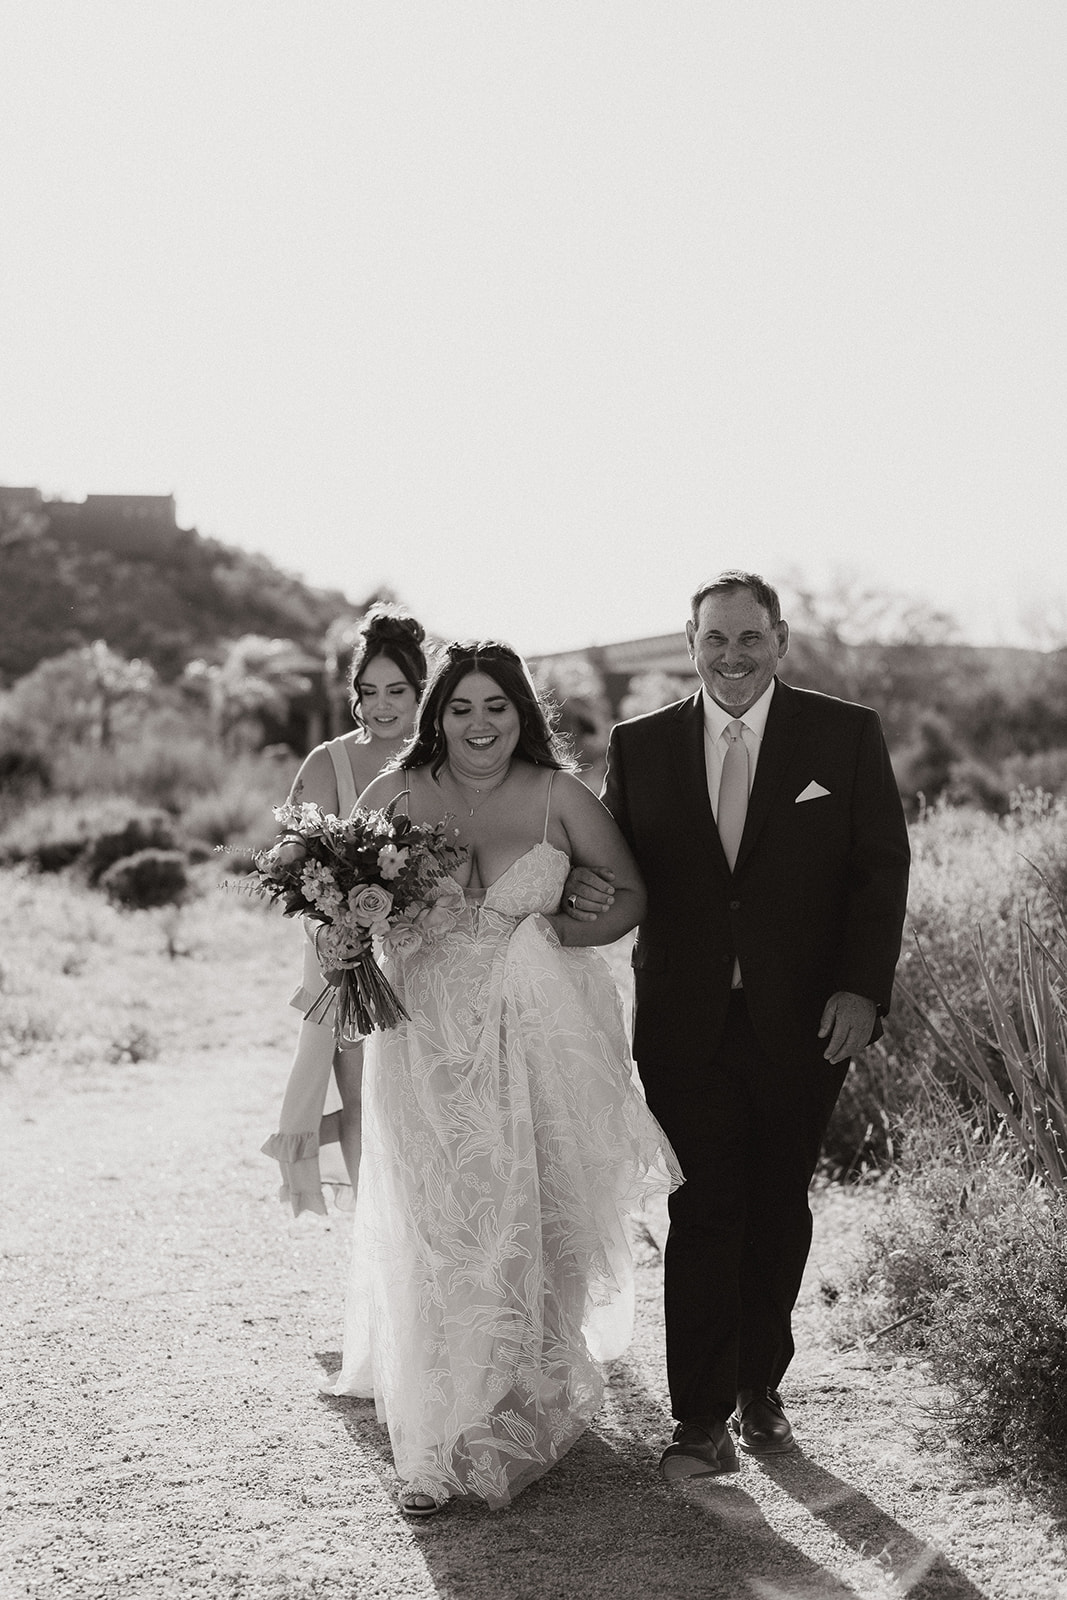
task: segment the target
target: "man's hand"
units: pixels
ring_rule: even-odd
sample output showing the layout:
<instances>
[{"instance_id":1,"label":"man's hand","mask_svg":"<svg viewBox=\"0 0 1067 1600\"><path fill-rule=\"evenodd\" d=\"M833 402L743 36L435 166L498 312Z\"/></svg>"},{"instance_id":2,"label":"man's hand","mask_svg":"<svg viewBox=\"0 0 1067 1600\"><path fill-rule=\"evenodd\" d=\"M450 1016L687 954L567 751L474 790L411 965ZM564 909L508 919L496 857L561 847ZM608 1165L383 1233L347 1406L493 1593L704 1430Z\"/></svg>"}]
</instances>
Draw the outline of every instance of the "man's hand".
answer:
<instances>
[{"instance_id":1,"label":"man's hand","mask_svg":"<svg viewBox=\"0 0 1067 1600\"><path fill-rule=\"evenodd\" d=\"M562 905L568 916L578 921L594 921L601 912L610 908L614 900L614 873L606 869L572 868L565 885Z\"/></svg>"},{"instance_id":2,"label":"man's hand","mask_svg":"<svg viewBox=\"0 0 1067 1600\"><path fill-rule=\"evenodd\" d=\"M877 1010L875 1003L865 997L847 991L839 991L830 997L824 1009L819 1030L819 1038L825 1038L829 1033L829 1041L823 1057L834 1065L856 1054L868 1045L875 1025Z\"/></svg>"}]
</instances>

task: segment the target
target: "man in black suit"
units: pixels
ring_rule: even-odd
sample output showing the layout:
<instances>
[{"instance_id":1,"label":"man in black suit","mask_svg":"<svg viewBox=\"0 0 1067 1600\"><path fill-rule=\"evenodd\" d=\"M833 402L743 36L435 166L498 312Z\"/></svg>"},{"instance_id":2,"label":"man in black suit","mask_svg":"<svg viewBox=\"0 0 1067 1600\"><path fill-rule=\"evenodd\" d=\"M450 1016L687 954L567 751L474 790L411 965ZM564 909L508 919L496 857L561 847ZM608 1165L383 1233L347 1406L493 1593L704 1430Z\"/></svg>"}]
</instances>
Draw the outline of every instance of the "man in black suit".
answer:
<instances>
[{"instance_id":1,"label":"man in black suit","mask_svg":"<svg viewBox=\"0 0 1067 1600\"><path fill-rule=\"evenodd\" d=\"M890 1000L905 911L909 863L907 827L879 721L870 709L790 687L775 676L789 640L776 592L756 574L730 571L698 588L685 634L702 687L694 697L615 727L610 738L603 796L633 851L646 883L649 904L635 941L634 1053L648 1102L676 1148L687 1181L671 1198L665 1270L667 1369L676 1430L659 1468L668 1480L737 1470L736 1444L754 1454L778 1454L794 1446L778 1387L794 1352L790 1320L812 1239L808 1192L825 1129L852 1056L878 1037ZM568 881L566 900L572 915L595 915L609 886L586 871Z\"/></svg>"}]
</instances>

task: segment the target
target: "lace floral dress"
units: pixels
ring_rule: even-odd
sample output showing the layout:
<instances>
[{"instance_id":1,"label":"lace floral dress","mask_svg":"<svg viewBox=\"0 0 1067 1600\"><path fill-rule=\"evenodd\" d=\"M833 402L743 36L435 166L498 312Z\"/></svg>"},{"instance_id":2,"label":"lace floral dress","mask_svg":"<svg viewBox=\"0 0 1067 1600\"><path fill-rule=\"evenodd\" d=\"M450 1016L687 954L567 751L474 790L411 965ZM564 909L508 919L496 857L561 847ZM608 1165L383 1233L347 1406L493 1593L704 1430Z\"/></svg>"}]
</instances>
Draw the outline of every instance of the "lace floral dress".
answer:
<instances>
[{"instance_id":1,"label":"lace floral dress","mask_svg":"<svg viewBox=\"0 0 1067 1600\"><path fill-rule=\"evenodd\" d=\"M630 1340L633 1315L632 1263L624 1218L652 1192L669 1190L682 1180L675 1157L634 1083L618 996L605 962L592 950L562 950L538 912L557 909L570 862L544 839L510 866L437 945L387 969L412 1020L366 1043L363 1154L342 1371L328 1387L334 1393L373 1397L389 1433L398 1474L413 1493L476 1498L500 1507L558 1460L587 1426L602 1397L601 1361L619 1355Z\"/></svg>"}]
</instances>

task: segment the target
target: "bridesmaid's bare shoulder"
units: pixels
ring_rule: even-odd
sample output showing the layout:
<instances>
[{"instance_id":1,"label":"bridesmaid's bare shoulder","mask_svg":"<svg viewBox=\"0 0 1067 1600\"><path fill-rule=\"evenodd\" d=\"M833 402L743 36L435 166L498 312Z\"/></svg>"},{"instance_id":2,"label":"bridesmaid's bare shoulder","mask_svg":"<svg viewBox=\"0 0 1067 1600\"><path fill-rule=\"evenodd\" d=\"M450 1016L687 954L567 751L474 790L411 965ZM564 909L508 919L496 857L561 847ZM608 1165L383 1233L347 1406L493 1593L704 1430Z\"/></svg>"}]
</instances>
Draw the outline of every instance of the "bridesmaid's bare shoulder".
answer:
<instances>
[{"instance_id":1,"label":"bridesmaid's bare shoulder","mask_svg":"<svg viewBox=\"0 0 1067 1600\"><path fill-rule=\"evenodd\" d=\"M359 795L357 803L362 810L380 810L410 787L410 775L405 771L394 770L379 775Z\"/></svg>"},{"instance_id":2,"label":"bridesmaid's bare shoulder","mask_svg":"<svg viewBox=\"0 0 1067 1600\"><path fill-rule=\"evenodd\" d=\"M288 798L292 804L310 803L318 805L325 813L336 813L338 802L336 777L330 756L325 744L319 744L305 757L294 778Z\"/></svg>"}]
</instances>

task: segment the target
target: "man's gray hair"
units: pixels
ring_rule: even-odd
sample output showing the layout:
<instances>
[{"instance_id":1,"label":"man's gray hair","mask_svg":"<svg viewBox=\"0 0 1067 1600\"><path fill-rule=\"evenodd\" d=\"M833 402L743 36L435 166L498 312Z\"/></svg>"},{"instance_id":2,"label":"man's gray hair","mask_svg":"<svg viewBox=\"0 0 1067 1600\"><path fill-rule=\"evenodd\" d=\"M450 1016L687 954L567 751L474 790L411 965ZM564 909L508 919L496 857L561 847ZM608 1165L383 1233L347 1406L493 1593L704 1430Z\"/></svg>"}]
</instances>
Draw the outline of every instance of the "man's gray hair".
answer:
<instances>
[{"instance_id":1,"label":"man's gray hair","mask_svg":"<svg viewBox=\"0 0 1067 1600\"><path fill-rule=\"evenodd\" d=\"M781 605L777 591L761 575L736 569L729 569L706 581L694 592L691 602L691 615L694 626L698 624L700 607L706 597L713 594L729 594L743 589L748 591L762 608L767 611L771 625L776 625L781 619Z\"/></svg>"}]
</instances>

